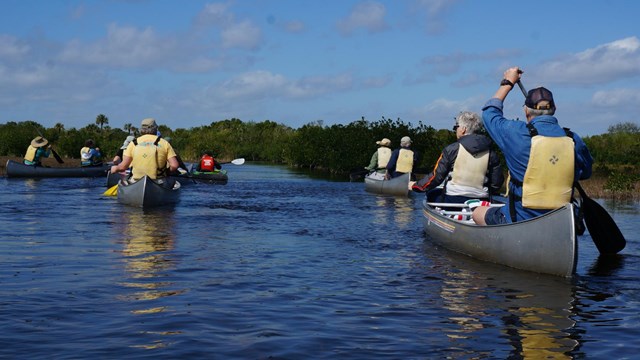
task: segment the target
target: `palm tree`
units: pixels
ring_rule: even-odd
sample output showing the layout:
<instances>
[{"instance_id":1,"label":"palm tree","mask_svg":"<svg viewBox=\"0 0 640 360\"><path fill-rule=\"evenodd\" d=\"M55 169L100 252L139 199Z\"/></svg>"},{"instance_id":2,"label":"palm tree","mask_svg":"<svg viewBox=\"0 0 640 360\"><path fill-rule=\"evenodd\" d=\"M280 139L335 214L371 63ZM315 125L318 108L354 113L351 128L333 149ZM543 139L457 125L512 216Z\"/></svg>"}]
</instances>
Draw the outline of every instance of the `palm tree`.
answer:
<instances>
[{"instance_id":1,"label":"palm tree","mask_svg":"<svg viewBox=\"0 0 640 360\"><path fill-rule=\"evenodd\" d=\"M95 124L100 126L100 130L102 130L104 124L108 124L109 122L109 118L102 114L100 114L96 117L96 120Z\"/></svg>"},{"instance_id":2,"label":"palm tree","mask_svg":"<svg viewBox=\"0 0 640 360\"><path fill-rule=\"evenodd\" d=\"M60 123L56 123L54 126L54 128L58 134L63 133L65 129L64 124Z\"/></svg>"}]
</instances>

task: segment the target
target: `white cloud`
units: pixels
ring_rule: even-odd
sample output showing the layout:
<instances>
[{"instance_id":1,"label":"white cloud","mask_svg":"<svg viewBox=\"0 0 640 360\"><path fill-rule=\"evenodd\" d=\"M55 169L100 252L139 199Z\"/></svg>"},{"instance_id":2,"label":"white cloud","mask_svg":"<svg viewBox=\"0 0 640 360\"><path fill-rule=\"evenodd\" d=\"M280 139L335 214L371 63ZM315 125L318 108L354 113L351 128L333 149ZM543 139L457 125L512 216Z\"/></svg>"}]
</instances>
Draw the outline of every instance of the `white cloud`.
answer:
<instances>
[{"instance_id":1,"label":"white cloud","mask_svg":"<svg viewBox=\"0 0 640 360\"><path fill-rule=\"evenodd\" d=\"M367 88L381 88L391 83L391 82L393 78L391 75L381 75L383 76L373 77L369 77L362 80L362 85Z\"/></svg>"},{"instance_id":2,"label":"white cloud","mask_svg":"<svg viewBox=\"0 0 640 360\"><path fill-rule=\"evenodd\" d=\"M574 54L566 54L539 65L536 69L536 77L545 83L584 84L601 84L631 77L636 77L640 75L640 38L633 36L608 43Z\"/></svg>"},{"instance_id":3,"label":"white cloud","mask_svg":"<svg viewBox=\"0 0 640 360\"><path fill-rule=\"evenodd\" d=\"M389 28L385 21L386 9L384 5L378 2L370 1L366 1L360 3L355 6L347 17L337 22L337 27L340 33L345 36L349 36L356 30L360 28L364 28L370 33L380 32Z\"/></svg>"},{"instance_id":4,"label":"white cloud","mask_svg":"<svg viewBox=\"0 0 640 360\"><path fill-rule=\"evenodd\" d=\"M441 32L445 22L443 21L445 12L455 5L459 1L455 0L415 0L413 7L417 11L426 13L427 33L434 34Z\"/></svg>"},{"instance_id":5,"label":"white cloud","mask_svg":"<svg viewBox=\"0 0 640 360\"><path fill-rule=\"evenodd\" d=\"M244 73L226 81L219 85L211 87L219 89L220 96L228 99L250 101L254 101L261 100L267 97L273 99L283 98L294 99L311 99L320 96L348 90L353 87L354 79L350 74L339 74L331 76L320 76L306 77L296 80L287 79L284 75L272 73L264 70L250 72Z\"/></svg>"},{"instance_id":6,"label":"white cloud","mask_svg":"<svg viewBox=\"0 0 640 360\"><path fill-rule=\"evenodd\" d=\"M231 25L223 30L221 34L222 40L222 45L226 48L242 48L252 50L259 48L262 38L262 33L260 29L249 21L247 20Z\"/></svg>"},{"instance_id":7,"label":"white cloud","mask_svg":"<svg viewBox=\"0 0 640 360\"><path fill-rule=\"evenodd\" d=\"M59 60L69 63L103 65L118 67L156 67L163 62L175 52L177 44L176 40L172 38L160 38L150 27L143 30L128 26L121 27L116 24L109 24L106 38L91 44L85 44L77 40L73 40L68 43L59 55Z\"/></svg>"},{"instance_id":8,"label":"white cloud","mask_svg":"<svg viewBox=\"0 0 640 360\"><path fill-rule=\"evenodd\" d=\"M640 89L634 89L627 88L623 89L605 90L595 92L591 100L594 106L609 107L629 107L633 106L635 108L640 102Z\"/></svg>"},{"instance_id":9,"label":"white cloud","mask_svg":"<svg viewBox=\"0 0 640 360\"><path fill-rule=\"evenodd\" d=\"M222 27L227 26L233 22L235 17L233 13L228 12L230 5L229 3L211 3L206 5L196 16L194 22L197 27L208 27L213 26Z\"/></svg>"},{"instance_id":10,"label":"white cloud","mask_svg":"<svg viewBox=\"0 0 640 360\"><path fill-rule=\"evenodd\" d=\"M284 76L278 74L274 74L267 71L255 71L242 74L234 78L224 82L220 87L221 95L228 99L249 98L257 99L269 96L273 97L282 93L283 89L288 82Z\"/></svg>"},{"instance_id":11,"label":"white cloud","mask_svg":"<svg viewBox=\"0 0 640 360\"><path fill-rule=\"evenodd\" d=\"M0 34L0 59L6 60L9 59L20 59L30 51L30 46L26 44L22 43L16 38L11 36Z\"/></svg>"},{"instance_id":12,"label":"white cloud","mask_svg":"<svg viewBox=\"0 0 640 360\"><path fill-rule=\"evenodd\" d=\"M354 79L350 74L339 74L332 76L316 76L303 78L291 84L290 85L287 90L287 96L293 98L309 98L348 90L353 87Z\"/></svg>"}]
</instances>

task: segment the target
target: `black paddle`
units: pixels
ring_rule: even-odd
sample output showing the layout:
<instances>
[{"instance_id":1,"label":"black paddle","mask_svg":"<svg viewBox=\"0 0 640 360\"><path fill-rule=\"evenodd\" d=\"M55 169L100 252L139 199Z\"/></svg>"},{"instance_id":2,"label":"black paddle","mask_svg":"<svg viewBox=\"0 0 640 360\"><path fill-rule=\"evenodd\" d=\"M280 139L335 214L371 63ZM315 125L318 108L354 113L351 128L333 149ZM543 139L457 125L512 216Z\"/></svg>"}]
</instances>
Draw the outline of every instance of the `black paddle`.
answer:
<instances>
[{"instance_id":1,"label":"black paddle","mask_svg":"<svg viewBox=\"0 0 640 360\"><path fill-rule=\"evenodd\" d=\"M586 225L593 240L598 250L602 254L615 254L624 249L626 245L626 241L620 230L615 222L609 214L600 204L588 197L586 193L578 182L576 182L576 188L582 198L582 208L584 212L584 217Z\"/></svg>"},{"instance_id":2,"label":"black paddle","mask_svg":"<svg viewBox=\"0 0 640 360\"><path fill-rule=\"evenodd\" d=\"M52 148L50 148L51 151L54 157L58 163L63 164L64 162L57 152Z\"/></svg>"},{"instance_id":3,"label":"black paddle","mask_svg":"<svg viewBox=\"0 0 640 360\"><path fill-rule=\"evenodd\" d=\"M349 176L351 181L357 180L363 177L371 172L370 170L364 169L356 169L351 171Z\"/></svg>"},{"instance_id":4,"label":"black paddle","mask_svg":"<svg viewBox=\"0 0 640 360\"><path fill-rule=\"evenodd\" d=\"M624 249L626 245L626 241L620 230L615 222L604 208L595 201L588 197L586 193L582 188L580 184L576 181L575 186L582 198L582 208L586 225L592 239L600 254L615 254ZM517 83L526 99L527 92L519 79Z\"/></svg>"}]
</instances>

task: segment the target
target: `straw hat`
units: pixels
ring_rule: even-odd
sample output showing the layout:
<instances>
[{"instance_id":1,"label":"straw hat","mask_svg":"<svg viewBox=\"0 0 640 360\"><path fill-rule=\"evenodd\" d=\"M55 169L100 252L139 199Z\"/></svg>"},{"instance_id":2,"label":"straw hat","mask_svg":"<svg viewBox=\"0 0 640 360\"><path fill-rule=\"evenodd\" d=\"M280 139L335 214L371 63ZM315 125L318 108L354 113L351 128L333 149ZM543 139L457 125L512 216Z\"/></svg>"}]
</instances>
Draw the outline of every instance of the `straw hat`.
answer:
<instances>
[{"instance_id":1,"label":"straw hat","mask_svg":"<svg viewBox=\"0 0 640 360\"><path fill-rule=\"evenodd\" d=\"M376 144L382 146L390 146L391 144L391 143L390 139L386 138L381 139L383 140L377 141L376 140Z\"/></svg>"},{"instance_id":2,"label":"straw hat","mask_svg":"<svg viewBox=\"0 0 640 360\"><path fill-rule=\"evenodd\" d=\"M45 146L48 144L48 140L45 138L41 136L38 136L32 140L30 145L36 148L37 148Z\"/></svg>"}]
</instances>

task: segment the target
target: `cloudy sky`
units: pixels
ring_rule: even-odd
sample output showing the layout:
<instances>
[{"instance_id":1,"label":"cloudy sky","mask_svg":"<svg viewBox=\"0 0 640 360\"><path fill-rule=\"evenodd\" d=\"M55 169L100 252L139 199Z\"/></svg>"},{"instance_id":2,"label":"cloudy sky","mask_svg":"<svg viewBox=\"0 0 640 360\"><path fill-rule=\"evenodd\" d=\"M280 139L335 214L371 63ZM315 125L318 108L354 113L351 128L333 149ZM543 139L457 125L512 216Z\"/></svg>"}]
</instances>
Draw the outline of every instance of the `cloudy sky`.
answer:
<instances>
[{"instance_id":1,"label":"cloudy sky","mask_svg":"<svg viewBox=\"0 0 640 360\"><path fill-rule=\"evenodd\" d=\"M523 84L527 88L543 85L554 91L560 122L584 136L605 133L610 125L625 122L640 124L637 113L640 102L640 0L553 0L521 1L499 0L408 0L386 1L319 0L111 0L95 1L1 0L0 5L0 122L33 120L50 127L59 122L71 129L94 123L97 114L106 114L112 127L121 127L126 123L138 124L143 117L152 117L171 128L190 128L233 117L254 122L269 120L296 128L320 120L326 125L346 124L363 117L372 121L386 117L416 124L420 121L437 129L452 127L454 115L463 110L480 111L484 102L494 94L505 68L516 65L524 69ZM506 116L522 118L523 95L514 90L506 100Z\"/></svg>"}]
</instances>

